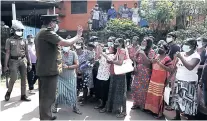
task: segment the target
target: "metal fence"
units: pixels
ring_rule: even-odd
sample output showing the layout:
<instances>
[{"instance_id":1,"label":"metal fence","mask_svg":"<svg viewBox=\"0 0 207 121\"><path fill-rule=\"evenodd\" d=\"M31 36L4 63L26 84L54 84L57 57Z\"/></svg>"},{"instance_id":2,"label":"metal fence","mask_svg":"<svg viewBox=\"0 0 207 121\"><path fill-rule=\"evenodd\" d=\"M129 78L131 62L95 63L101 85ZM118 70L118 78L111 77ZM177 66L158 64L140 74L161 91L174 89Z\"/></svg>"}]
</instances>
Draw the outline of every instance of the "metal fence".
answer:
<instances>
[{"instance_id":1,"label":"metal fence","mask_svg":"<svg viewBox=\"0 0 207 121\"><path fill-rule=\"evenodd\" d=\"M25 26L24 35L23 33L23 38L25 38L26 40L27 36L27 35L31 35L35 36L40 30L39 28L29 27L31 26Z\"/></svg>"}]
</instances>

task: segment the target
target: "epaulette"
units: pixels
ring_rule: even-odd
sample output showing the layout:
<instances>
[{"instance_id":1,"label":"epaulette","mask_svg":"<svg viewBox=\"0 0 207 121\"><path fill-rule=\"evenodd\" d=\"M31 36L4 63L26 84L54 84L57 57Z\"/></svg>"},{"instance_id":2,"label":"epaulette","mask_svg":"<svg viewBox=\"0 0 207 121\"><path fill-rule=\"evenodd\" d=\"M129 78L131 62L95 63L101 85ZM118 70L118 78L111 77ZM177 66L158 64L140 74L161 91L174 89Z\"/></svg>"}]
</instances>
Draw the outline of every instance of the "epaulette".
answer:
<instances>
[{"instance_id":1,"label":"epaulette","mask_svg":"<svg viewBox=\"0 0 207 121\"><path fill-rule=\"evenodd\" d=\"M48 31L52 31L52 28L49 27L45 29Z\"/></svg>"},{"instance_id":2,"label":"epaulette","mask_svg":"<svg viewBox=\"0 0 207 121\"><path fill-rule=\"evenodd\" d=\"M14 36L12 36L7 39L14 39Z\"/></svg>"}]
</instances>

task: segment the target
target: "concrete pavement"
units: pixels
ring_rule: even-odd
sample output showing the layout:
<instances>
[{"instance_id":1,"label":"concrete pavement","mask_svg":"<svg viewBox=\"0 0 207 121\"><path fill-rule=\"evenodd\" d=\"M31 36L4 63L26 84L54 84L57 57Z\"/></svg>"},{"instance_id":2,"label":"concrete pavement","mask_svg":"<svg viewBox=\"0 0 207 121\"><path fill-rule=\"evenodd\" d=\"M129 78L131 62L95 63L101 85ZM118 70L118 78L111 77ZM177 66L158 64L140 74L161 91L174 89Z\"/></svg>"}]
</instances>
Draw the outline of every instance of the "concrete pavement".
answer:
<instances>
[{"instance_id":1,"label":"concrete pavement","mask_svg":"<svg viewBox=\"0 0 207 121\"><path fill-rule=\"evenodd\" d=\"M26 120L35 121L39 120L39 111L38 104L39 106L38 97L38 91L36 91L36 94L32 95L27 95L33 100L30 102L24 102L20 101L20 88L16 87L14 88L12 93L11 95L11 99L7 102L4 101L4 95L6 91L6 89L5 88L1 86L0 90L1 94L0 96L1 104L1 119L4 119L9 121L13 121ZM125 118L121 119L116 118L115 114L105 113L99 113L98 110L94 109L94 108L96 104L90 103L89 103L84 106L80 106L80 111L84 114L80 115L73 113L71 108L67 107L61 107L61 109L58 109L58 113L53 115L55 115L59 118L56 120L123 120L127 121L134 120L156 120L153 116L147 113L143 112L139 110L131 110L131 108L133 103L129 98L127 101L127 115Z\"/></svg>"}]
</instances>

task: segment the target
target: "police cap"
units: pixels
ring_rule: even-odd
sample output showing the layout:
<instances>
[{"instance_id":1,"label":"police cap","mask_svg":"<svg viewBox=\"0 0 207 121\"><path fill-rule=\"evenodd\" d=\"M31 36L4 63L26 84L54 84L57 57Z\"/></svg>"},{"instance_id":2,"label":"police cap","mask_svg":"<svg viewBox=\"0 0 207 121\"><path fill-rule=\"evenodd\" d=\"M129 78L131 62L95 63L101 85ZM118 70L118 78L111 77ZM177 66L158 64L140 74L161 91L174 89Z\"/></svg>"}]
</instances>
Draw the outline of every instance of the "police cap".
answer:
<instances>
[{"instance_id":1,"label":"police cap","mask_svg":"<svg viewBox=\"0 0 207 121\"><path fill-rule=\"evenodd\" d=\"M58 17L60 15L56 14L52 14L50 15L43 15L41 16L41 20L44 22L49 22L54 21L59 22Z\"/></svg>"}]
</instances>

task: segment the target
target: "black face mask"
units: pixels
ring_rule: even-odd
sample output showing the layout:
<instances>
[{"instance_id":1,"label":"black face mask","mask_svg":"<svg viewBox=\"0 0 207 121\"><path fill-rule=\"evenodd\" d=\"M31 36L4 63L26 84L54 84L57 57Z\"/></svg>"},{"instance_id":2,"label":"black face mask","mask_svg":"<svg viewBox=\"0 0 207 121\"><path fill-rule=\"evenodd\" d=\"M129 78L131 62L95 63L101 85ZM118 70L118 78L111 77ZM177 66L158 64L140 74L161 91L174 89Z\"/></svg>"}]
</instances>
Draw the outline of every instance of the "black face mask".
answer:
<instances>
[{"instance_id":1,"label":"black face mask","mask_svg":"<svg viewBox=\"0 0 207 121\"><path fill-rule=\"evenodd\" d=\"M158 49L158 54L162 55L165 54L165 51L161 50L163 49Z\"/></svg>"},{"instance_id":2,"label":"black face mask","mask_svg":"<svg viewBox=\"0 0 207 121\"><path fill-rule=\"evenodd\" d=\"M117 48L120 46L118 44L114 44L114 48L118 49Z\"/></svg>"}]
</instances>

